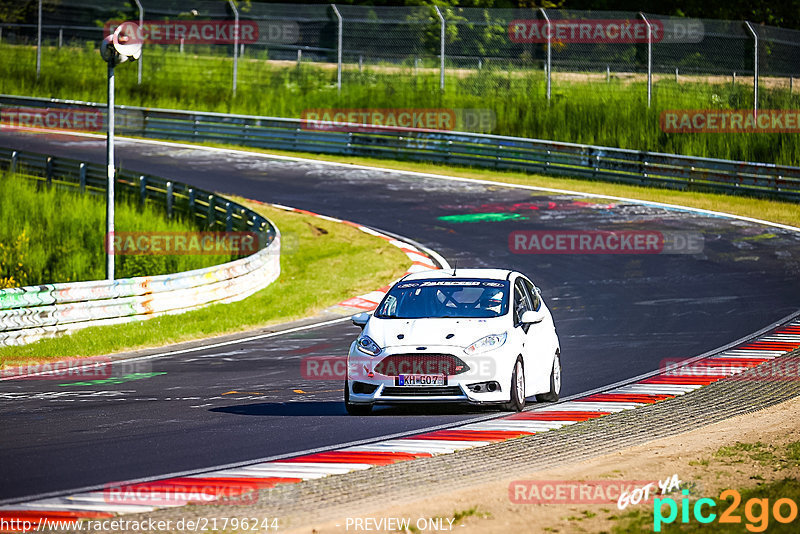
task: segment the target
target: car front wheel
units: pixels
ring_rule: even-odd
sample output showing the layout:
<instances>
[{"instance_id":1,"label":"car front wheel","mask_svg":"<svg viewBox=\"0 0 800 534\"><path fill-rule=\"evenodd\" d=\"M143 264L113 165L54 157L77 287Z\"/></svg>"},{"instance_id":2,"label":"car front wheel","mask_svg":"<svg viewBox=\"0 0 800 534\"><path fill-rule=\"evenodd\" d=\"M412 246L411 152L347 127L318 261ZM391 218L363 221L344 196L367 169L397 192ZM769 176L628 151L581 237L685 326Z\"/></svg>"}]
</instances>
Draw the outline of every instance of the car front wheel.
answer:
<instances>
[{"instance_id":1,"label":"car front wheel","mask_svg":"<svg viewBox=\"0 0 800 534\"><path fill-rule=\"evenodd\" d=\"M349 393L350 389L347 380L345 380L344 387L344 402L346 410L349 415L360 416L365 416L370 414L372 409L372 404L359 404L351 403L349 398L350 394Z\"/></svg>"}]
</instances>

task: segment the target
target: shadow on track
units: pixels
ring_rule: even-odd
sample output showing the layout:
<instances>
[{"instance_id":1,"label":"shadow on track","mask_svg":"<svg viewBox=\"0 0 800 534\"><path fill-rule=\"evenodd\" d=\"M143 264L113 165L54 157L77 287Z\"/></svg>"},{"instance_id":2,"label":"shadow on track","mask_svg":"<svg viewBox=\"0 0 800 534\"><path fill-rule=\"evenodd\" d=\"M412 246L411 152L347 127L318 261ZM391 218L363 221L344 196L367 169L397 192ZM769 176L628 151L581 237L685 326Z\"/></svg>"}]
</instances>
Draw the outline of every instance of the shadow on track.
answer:
<instances>
[{"instance_id":1,"label":"shadow on track","mask_svg":"<svg viewBox=\"0 0 800 534\"><path fill-rule=\"evenodd\" d=\"M209 412L251 416L345 416L349 417L345 410L343 402L339 401L315 401L311 402L261 403L212 408ZM372 414L364 417L383 416L453 415L464 415L472 413L481 414L497 410L496 408L441 404L433 406L379 406L374 408Z\"/></svg>"}]
</instances>

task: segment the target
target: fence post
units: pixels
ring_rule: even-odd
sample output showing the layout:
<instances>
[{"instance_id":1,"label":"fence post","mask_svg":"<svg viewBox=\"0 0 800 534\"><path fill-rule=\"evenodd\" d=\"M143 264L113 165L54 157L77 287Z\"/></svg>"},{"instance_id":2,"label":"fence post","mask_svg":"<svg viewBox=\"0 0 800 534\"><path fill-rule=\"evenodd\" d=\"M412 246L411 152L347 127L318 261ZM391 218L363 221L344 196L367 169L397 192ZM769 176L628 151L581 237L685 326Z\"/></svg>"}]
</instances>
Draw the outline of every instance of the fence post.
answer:
<instances>
[{"instance_id":1,"label":"fence post","mask_svg":"<svg viewBox=\"0 0 800 534\"><path fill-rule=\"evenodd\" d=\"M174 191L174 186L172 181L168 181L166 185L166 209L168 218L172 218L173 205Z\"/></svg>"},{"instance_id":2,"label":"fence post","mask_svg":"<svg viewBox=\"0 0 800 534\"><path fill-rule=\"evenodd\" d=\"M757 121L758 105L758 80L759 76L758 63L758 36L749 21L744 21L748 29L753 36L754 40L754 113L754 117Z\"/></svg>"},{"instance_id":3,"label":"fence post","mask_svg":"<svg viewBox=\"0 0 800 534\"><path fill-rule=\"evenodd\" d=\"M9 174L13 174L17 172L18 159L19 155L17 151L12 151L9 169Z\"/></svg>"},{"instance_id":4,"label":"fence post","mask_svg":"<svg viewBox=\"0 0 800 534\"><path fill-rule=\"evenodd\" d=\"M330 4L338 20L337 33L337 91L341 92L342 68L342 58L343 26L343 19L336 5L334 4Z\"/></svg>"},{"instance_id":5,"label":"fence post","mask_svg":"<svg viewBox=\"0 0 800 534\"><path fill-rule=\"evenodd\" d=\"M540 8L539 10L546 22L547 32L547 43L546 76L546 96L549 104L551 97L551 45L552 29L550 20L544 8Z\"/></svg>"},{"instance_id":6,"label":"fence post","mask_svg":"<svg viewBox=\"0 0 800 534\"><path fill-rule=\"evenodd\" d=\"M195 191L193 188L189 188L188 193L188 208L189 214L194 222L196 218L195 207Z\"/></svg>"},{"instance_id":7,"label":"fence post","mask_svg":"<svg viewBox=\"0 0 800 534\"><path fill-rule=\"evenodd\" d=\"M38 11L37 34L37 43L36 66L36 78L38 79L40 74L41 62L42 33L42 0L38 0Z\"/></svg>"},{"instance_id":8,"label":"fence post","mask_svg":"<svg viewBox=\"0 0 800 534\"><path fill-rule=\"evenodd\" d=\"M85 192L86 184L86 163L81 162L79 166L79 174L80 192L83 193Z\"/></svg>"},{"instance_id":9,"label":"fence post","mask_svg":"<svg viewBox=\"0 0 800 534\"><path fill-rule=\"evenodd\" d=\"M643 12L639 12L639 15L647 26L647 105L649 109L651 106L652 80L652 26ZM677 79L677 72L676 77Z\"/></svg>"},{"instance_id":10,"label":"fence post","mask_svg":"<svg viewBox=\"0 0 800 534\"><path fill-rule=\"evenodd\" d=\"M297 64L298 66L301 64L302 58L302 51L299 47L297 50Z\"/></svg>"},{"instance_id":11,"label":"fence post","mask_svg":"<svg viewBox=\"0 0 800 534\"><path fill-rule=\"evenodd\" d=\"M232 93L235 97L237 86L238 60L239 29L239 13L233 0L227 0L234 13L234 39L233 76Z\"/></svg>"},{"instance_id":12,"label":"fence post","mask_svg":"<svg viewBox=\"0 0 800 534\"><path fill-rule=\"evenodd\" d=\"M142 5L139 0L134 0L137 6L139 13L139 30L141 33L144 19L144 9ZM138 69L137 76L137 84L141 85L142 79L142 68L143 59L140 54L137 63L138 63L137 68Z\"/></svg>"},{"instance_id":13,"label":"fence post","mask_svg":"<svg viewBox=\"0 0 800 534\"><path fill-rule=\"evenodd\" d=\"M444 92L445 84L445 58L446 24L445 20L438 6L434 6L438 18L440 23L440 89Z\"/></svg>"},{"instance_id":14,"label":"fence post","mask_svg":"<svg viewBox=\"0 0 800 534\"><path fill-rule=\"evenodd\" d=\"M63 28L59 28L58 41L58 48L61 49L63 45Z\"/></svg>"}]
</instances>

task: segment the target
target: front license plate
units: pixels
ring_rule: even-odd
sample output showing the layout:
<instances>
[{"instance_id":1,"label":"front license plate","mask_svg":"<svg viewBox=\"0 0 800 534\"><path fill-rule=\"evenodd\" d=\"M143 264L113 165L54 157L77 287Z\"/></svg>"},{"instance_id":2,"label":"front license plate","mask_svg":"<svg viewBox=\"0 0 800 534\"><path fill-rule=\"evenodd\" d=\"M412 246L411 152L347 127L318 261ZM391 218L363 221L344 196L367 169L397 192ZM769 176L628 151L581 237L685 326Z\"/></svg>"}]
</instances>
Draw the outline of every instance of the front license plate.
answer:
<instances>
[{"instance_id":1,"label":"front license plate","mask_svg":"<svg viewBox=\"0 0 800 534\"><path fill-rule=\"evenodd\" d=\"M444 375L400 375L395 378L395 385L400 386L447 386L447 377Z\"/></svg>"}]
</instances>

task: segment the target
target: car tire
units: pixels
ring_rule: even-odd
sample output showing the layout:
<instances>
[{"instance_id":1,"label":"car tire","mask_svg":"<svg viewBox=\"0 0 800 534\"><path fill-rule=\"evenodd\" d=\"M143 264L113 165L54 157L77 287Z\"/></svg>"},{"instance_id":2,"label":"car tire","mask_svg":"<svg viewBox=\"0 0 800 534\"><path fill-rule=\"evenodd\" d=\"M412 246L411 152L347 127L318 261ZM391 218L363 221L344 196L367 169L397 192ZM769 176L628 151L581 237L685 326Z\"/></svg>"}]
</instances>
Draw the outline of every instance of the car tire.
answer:
<instances>
[{"instance_id":1,"label":"car tire","mask_svg":"<svg viewBox=\"0 0 800 534\"><path fill-rule=\"evenodd\" d=\"M521 358L518 358L515 363L511 378L510 391L510 401L503 405L503 410L519 412L523 410L525 406L525 386L524 367Z\"/></svg>"},{"instance_id":2,"label":"car tire","mask_svg":"<svg viewBox=\"0 0 800 534\"><path fill-rule=\"evenodd\" d=\"M558 401L561 387L561 373L560 352L556 352L550 377L550 390L546 393L536 395L536 400L539 402L554 402Z\"/></svg>"},{"instance_id":3,"label":"car tire","mask_svg":"<svg viewBox=\"0 0 800 534\"><path fill-rule=\"evenodd\" d=\"M365 416L370 414L372 410L372 404L362 404L350 403L349 398L349 385L346 379L344 386L344 402L346 411L349 415L358 416Z\"/></svg>"}]
</instances>

